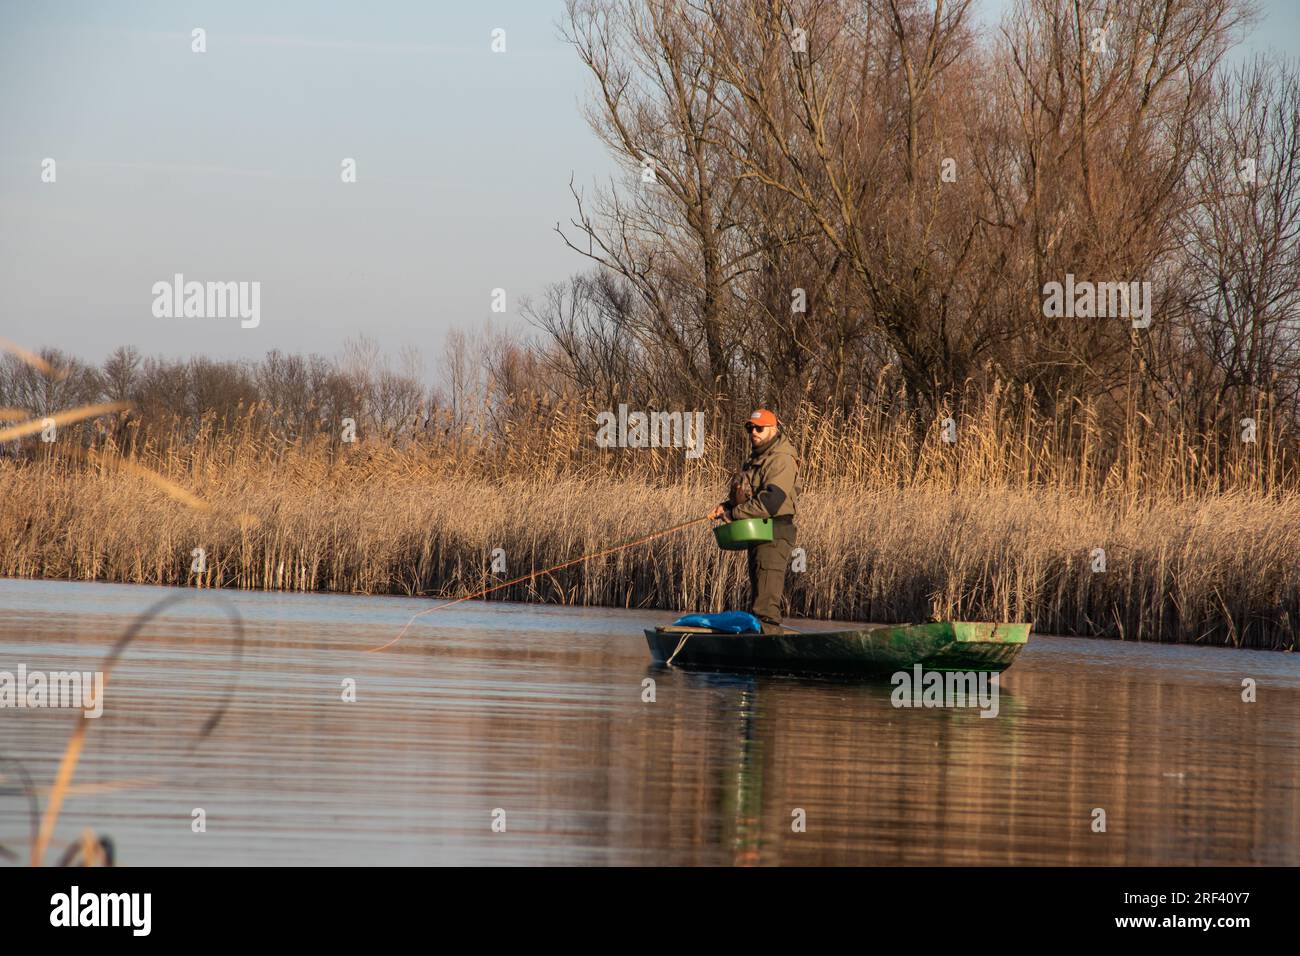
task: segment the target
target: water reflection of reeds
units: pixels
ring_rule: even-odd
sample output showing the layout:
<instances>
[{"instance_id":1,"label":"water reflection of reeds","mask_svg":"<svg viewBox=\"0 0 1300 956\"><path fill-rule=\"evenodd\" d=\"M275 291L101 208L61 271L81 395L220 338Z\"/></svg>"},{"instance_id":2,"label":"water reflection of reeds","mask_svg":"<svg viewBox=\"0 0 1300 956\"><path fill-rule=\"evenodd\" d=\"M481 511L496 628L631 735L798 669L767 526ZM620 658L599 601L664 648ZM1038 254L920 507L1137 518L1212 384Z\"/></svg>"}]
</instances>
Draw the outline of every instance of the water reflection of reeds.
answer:
<instances>
[{"instance_id":1,"label":"water reflection of reeds","mask_svg":"<svg viewBox=\"0 0 1300 956\"><path fill-rule=\"evenodd\" d=\"M744 861L786 865L1061 864L1073 865L1294 864L1300 860L1300 777L1294 724L1300 713L1294 693L1266 709L1243 703L1230 682L1208 695L1205 686L1081 679L1029 673L1007 678L1001 717L984 720L975 712L896 710L888 704L888 687L809 687L763 678L744 701L755 717L708 708L673 713L663 739L641 739L651 779L686 777L672 792L671 818L730 822L751 841L746 796L762 792L760 848ZM790 814L797 807L807 810L807 833L792 832ZM1107 832L1092 832L1094 807L1107 813ZM684 852L679 862L710 862L670 843ZM711 779L700 768L715 767Z\"/></svg>"},{"instance_id":2,"label":"water reflection of reeds","mask_svg":"<svg viewBox=\"0 0 1300 956\"><path fill-rule=\"evenodd\" d=\"M168 729L199 727L229 673L218 657L228 637L220 620L173 619L133 647L115 681L121 707L93 731L59 829L68 839L90 826L113 837L123 863L565 863L764 865L982 863L1010 864L1300 864L1299 700L1294 680L1278 682L1287 655L1035 640L1003 679L999 718L980 718L977 711L900 710L890 706L890 685L650 670L638 615L481 604L465 608L462 621L428 619L389 653L360 654L406 618L405 601L355 597L318 598L231 594L245 612L250 642L235 697L219 728L185 762ZM22 754L37 781L49 781L68 726L68 714L29 712L0 721L0 750ZM88 657L109 629L50 611L42 619L44 655L74 647ZM0 835L21 842L27 824L20 800L0 800ZM183 774L127 791L95 790L98 785L179 766ZM1260 678L1260 703L1244 704L1235 663ZM202 837L187 832L193 806L207 806L213 827ZM28 639L11 621L0 626L6 654ZM1108 833L1090 831L1092 808L1107 809ZM341 679L358 680L357 703L339 700ZM508 832L490 832L492 809L507 811ZM791 810L807 812L807 833L791 832ZM67 589L68 601L81 586L32 583L20 587ZM655 680L655 702L641 701L645 678ZM164 702L155 699L159 686L179 692Z\"/></svg>"}]
</instances>

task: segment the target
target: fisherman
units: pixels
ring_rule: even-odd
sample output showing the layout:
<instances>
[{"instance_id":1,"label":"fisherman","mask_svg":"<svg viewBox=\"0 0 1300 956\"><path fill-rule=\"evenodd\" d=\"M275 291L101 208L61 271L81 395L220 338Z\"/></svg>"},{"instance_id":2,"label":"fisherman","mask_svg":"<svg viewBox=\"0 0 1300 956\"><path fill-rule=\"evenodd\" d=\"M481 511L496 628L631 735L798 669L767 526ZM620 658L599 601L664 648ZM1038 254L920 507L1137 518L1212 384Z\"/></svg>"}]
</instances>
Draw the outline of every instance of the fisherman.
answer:
<instances>
[{"instance_id":1,"label":"fisherman","mask_svg":"<svg viewBox=\"0 0 1300 956\"><path fill-rule=\"evenodd\" d=\"M795 448L780 430L777 418L769 409L754 410L744 425L751 443L750 455L742 469L733 476L728 499L714 508L710 517L731 520L769 517L773 518L773 541L748 546L748 568L752 613L761 623L763 633L784 633L780 621L786 570L795 542L795 502L798 468Z\"/></svg>"}]
</instances>

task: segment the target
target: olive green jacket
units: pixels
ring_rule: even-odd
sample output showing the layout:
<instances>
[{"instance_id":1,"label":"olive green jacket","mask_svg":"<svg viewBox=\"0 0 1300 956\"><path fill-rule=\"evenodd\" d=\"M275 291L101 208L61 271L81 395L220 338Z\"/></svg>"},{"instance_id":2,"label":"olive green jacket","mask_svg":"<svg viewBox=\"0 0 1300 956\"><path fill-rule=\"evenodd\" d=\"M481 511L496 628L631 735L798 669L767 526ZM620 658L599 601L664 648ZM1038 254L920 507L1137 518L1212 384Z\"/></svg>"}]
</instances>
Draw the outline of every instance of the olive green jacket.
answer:
<instances>
[{"instance_id":1,"label":"olive green jacket","mask_svg":"<svg viewBox=\"0 0 1300 956\"><path fill-rule=\"evenodd\" d=\"M792 516L796 514L795 498L798 484L798 466L795 448L779 430L772 439L752 451L741 472L741 486L750 493L740 495L741 503L727 502L729 516L733 519L760 517Z\"/></svg>"}]
</instances>

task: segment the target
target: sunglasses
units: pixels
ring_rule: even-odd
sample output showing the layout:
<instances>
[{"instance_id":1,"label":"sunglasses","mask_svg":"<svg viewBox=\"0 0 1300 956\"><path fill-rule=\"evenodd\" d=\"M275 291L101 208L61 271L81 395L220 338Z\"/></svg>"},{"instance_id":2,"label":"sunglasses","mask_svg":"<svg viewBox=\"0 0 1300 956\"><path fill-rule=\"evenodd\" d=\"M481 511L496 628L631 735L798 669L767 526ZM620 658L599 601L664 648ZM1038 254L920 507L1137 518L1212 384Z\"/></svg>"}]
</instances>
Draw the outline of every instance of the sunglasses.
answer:
<instances>
[{"instance_id":1,"label":"sunglasses","mask_svg":"<svg viewBox=\"0 0 1300 956\"><path fill-rule=\"evenodd\" d=\"M759 426L751 424L744 425L746 431L749 432L762 431L769 426Z\"/></svg>"}]
</instances>

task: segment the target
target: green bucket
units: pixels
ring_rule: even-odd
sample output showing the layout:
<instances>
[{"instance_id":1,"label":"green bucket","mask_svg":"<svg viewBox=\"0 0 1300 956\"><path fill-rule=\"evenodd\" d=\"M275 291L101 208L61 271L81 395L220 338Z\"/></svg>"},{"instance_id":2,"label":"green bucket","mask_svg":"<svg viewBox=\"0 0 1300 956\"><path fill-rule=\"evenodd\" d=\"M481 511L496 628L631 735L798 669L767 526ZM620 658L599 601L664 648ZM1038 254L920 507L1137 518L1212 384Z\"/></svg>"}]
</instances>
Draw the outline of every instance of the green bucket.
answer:
<instances>
[{"instance_id":1,"label":"green bucket","mask_svg":"<svg viewBox=\"0 0 1300 956\"><path fill-rule=\"evenodd\" d=\"M773 541L772 519L768 518L750 518L737 520L715 526L713 532L720 548L726 550L745 550L749 545Z\"/></svg>"}]
</instances>

